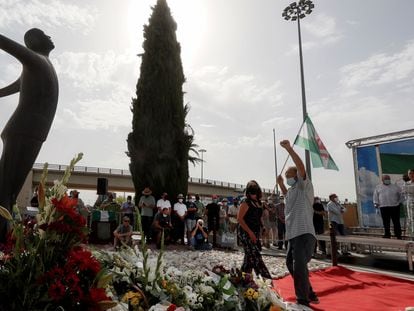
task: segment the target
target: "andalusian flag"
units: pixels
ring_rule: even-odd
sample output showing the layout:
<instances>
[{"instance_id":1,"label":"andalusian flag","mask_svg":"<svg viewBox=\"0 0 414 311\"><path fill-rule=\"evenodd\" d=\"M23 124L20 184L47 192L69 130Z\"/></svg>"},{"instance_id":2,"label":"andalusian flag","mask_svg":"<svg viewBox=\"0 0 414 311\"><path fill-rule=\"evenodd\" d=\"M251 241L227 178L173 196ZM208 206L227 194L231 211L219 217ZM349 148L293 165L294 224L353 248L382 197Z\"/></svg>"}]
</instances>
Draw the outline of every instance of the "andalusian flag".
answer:
<instances>
[{"instance_id":1,"label":"andalusian flag","mask_svg":"<svg viewBox=\"0 0 414 311\"><path fill-rule=\"evenodd\" d=\"M304 148L305 149L310 151L312 166L315 168L322 167L326 169L339 170L316 131L313 124L308 115L302 125L302 129L300 133L296 138L294 144ZM306 127L303 126L306 124Z\"/></svg>"}]
</instances>

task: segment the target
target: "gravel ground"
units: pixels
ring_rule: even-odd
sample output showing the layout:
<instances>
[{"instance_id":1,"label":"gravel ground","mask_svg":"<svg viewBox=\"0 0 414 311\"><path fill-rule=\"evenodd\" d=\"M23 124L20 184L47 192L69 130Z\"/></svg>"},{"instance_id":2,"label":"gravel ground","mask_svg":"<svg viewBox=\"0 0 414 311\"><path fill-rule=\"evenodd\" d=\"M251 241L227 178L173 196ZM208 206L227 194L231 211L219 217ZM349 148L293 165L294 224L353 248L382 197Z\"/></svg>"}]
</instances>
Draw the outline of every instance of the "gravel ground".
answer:
<instances>
[{"instance_id":1,"label":"gravel ground","mask_svg":"<svg viewBox=\"0 0 414 311\"><path fill-rule=\"evenodd\" d=\"M242 249L236 250L226 250L216 249L209 251L193 251L184 246L176 246L169 245L164 253L164 260L167 264L170 264L184 271L188 269L200 269L204 268L210 270L217 265L221 265L228 269L233 268L240 268L243 261L244 254ZM273 278L280 278L289 274L285 264L285 252L272 249L263 249L263 259ZM309 269L313 271L325 268L330 266L329 264L316 260L312 260L309 264ZM158 251L153 249L153 253Z\"/></svg>"}]
</instances>

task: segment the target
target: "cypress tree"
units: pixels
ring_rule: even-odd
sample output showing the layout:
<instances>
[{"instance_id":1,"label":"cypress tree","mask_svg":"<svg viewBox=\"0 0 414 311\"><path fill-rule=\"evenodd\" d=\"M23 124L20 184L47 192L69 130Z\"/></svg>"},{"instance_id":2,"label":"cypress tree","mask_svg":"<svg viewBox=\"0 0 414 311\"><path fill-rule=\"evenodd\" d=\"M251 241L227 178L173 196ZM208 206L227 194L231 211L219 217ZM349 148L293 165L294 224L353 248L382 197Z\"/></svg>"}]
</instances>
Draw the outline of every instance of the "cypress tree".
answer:
<instances>
[{"instance_id":1,"label":"cypress tree","mask_svg":"<svg viewBox=\"0 0 414 311\"><path fill-rule=\"evenodd\" d=\"M128 136L128 155L130 159L130 169L136 193L136 201L141 195L141 191L146 187L150 187L155 197L159 197L163 192L167 192L171 198L175 199L178 193L187 193L188 185L188 160L193 161L198 159L189 156L189 151L194 149L193 139L194 135L191 127L187 125L185 120L188 110L188 106L183 104L183 85L185 81L180 54L182 49L177 41L176 34L177 25L172 16L166 0L158 0L150 17L148 25L144 25L144 36L142 60L139 77L136 88L136 97L132 101L132 131Z\"/></svg>"}]
</instances>

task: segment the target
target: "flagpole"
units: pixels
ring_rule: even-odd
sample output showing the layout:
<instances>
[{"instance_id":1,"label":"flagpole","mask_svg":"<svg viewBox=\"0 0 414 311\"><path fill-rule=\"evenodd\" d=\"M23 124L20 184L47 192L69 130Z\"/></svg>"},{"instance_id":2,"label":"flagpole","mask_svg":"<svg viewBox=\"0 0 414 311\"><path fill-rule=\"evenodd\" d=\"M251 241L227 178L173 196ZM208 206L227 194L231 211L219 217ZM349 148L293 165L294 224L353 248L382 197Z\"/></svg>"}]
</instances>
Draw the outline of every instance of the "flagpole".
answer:
<instances>
[{"instance_id":1,"label":"flagpole","mask_svg":"<svg viewBox=\"0 0 414 311\"><path fill-rule=\"evenodd\" d=\"M275 169L275 173L276 179L278 175L277 164L277 160L276 145L275 130L273 127L273 132L274 148L274 153ZM277 182L276 184L276 195L278 195L279 191Z\"/></svg>"},{"instance_id":2,"label":"flagpole","mask_svg":"<svg viewBox=\"0 0 414 311\"><path fill-rule=\"evenodd\" d=\"M305 119L302 124L299 130L297 135L296 136L294 141L292 145L292 149L294 145L294 143L299 135L306 121L306 119ZM288 155L281 170L282 173L287 163L290 156L289 153Z\"/></svg>"}]
</instances>

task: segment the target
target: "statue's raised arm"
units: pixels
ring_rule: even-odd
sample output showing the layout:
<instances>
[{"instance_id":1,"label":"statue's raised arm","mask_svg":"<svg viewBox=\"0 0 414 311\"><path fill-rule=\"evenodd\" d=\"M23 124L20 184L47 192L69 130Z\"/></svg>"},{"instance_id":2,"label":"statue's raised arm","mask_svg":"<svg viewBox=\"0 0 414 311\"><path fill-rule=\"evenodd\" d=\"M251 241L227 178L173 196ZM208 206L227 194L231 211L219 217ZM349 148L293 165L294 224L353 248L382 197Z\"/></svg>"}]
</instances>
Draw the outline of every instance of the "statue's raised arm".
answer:
<instances>
[{"instance_id":1,"label":"statue's raised arm","mask_svg":"<svg viewBox=\"0 0 414 311\"><path fill-rule=\"evenodd\" d=\"M23 67L21 76L13 83L0 89L0 97L20 92L19 101L16 109L5 126L1 134L3 142L3 149L0 161L0 205L10 210L15 202L27 176L31 169L50 130L56 111L58 99L58 80L53 66L48 57L50 52L54 49L54 45L49 36L45 35L41 29L33 28L26 32L24 39L26 47L0 34L0 48L20 61ZM4 241L7 231L7 221L0 216L0 242Z\"/></svg>"}]
</instances>

